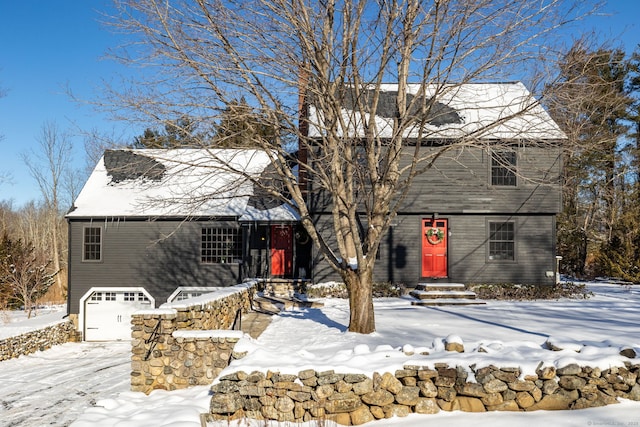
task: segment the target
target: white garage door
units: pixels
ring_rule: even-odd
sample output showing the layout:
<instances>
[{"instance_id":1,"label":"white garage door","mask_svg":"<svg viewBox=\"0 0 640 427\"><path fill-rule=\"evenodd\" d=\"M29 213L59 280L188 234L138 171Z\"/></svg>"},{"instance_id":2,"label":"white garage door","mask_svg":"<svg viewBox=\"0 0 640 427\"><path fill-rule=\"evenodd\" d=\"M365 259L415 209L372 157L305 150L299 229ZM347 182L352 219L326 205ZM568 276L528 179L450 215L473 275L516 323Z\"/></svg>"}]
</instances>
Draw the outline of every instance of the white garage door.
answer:
<instances>
[{"instance_id":1,"label":"white garage door","mask_svg":"<svg viewBox=\"0 0 640 427\"><path fill-rule=\"evenodd\" d=\"M93 292L85 301L84 320L84 340L89 341L131 340L131 314L138 310L152 308L151 302L143 292L135 291L122 291L118 290L110 291L101 290Z\"/></svg>"}]
</instances>

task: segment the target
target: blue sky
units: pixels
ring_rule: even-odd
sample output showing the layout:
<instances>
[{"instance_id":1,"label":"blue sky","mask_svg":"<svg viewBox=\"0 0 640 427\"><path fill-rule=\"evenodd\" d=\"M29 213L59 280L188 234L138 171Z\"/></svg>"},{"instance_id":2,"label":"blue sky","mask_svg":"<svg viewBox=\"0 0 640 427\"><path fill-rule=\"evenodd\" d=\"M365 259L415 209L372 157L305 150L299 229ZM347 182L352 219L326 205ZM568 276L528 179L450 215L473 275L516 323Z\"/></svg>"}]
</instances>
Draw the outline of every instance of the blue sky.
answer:
<instances>
[{"instance_id":1,"label":"blue sky","mask_svg":"<svg viewBox=\"0 0 640 427\"><path fill-rule=\"evenodd\" d=\"M126 70L114 61L102 59L107 49L118 44L118 37L100 23L103 18L99 11L107 11L111 0L30 0L10 1L0 0L0 39L2 43L0 58L0 86L7 93L0 100L0 135L5 136L0 142L0 176L11 174L11 181L0 182L0 200L12 200L15 207L40 198L40 193L20 155L34 149L45 122L55 122L59 130L71 132L74 148L74 165L81 169L85 167L83 130L102 129L109 133L114 129L118 133L127 131L125 125L109 121L106 115L100 114L92 107L74 102L67 93L67 86L81 99L97 99L103 82Z\"/></svg>"},{"instance_id":2,"label":"blue sky","mask_svg":"<svg viewBox=\"0 0 640 427\"><path fill-rule=\"evenodd\" d=\"M9 174L12 180L0 182L0 201L11 200L15 208L31 200L41 199L38 188L21 158L21 153L27 153L34 148L45 122L55 122L59 129L74 133L74 167L84 169L86 163L81 132L98 129L108 134L139 136L143 129L131 129L126 124L109 121L107 115L98 113L93 107L78 104L66 94L67 86L81 99L98 99L103 80L110 80L127 70L112 61L101 59L108 48L117 46L119 39L100 23L102 12L109 11L111 0L0 0L0 87L6 90L6 96L0 99L0 135L5 136L0 142L0 177ZM594 17L585 22L585 29L594 27L606 37L620 42L629 53L640 43L640 0L610 0L603 11L609 16Z\"/></svg>"}]
</instances>

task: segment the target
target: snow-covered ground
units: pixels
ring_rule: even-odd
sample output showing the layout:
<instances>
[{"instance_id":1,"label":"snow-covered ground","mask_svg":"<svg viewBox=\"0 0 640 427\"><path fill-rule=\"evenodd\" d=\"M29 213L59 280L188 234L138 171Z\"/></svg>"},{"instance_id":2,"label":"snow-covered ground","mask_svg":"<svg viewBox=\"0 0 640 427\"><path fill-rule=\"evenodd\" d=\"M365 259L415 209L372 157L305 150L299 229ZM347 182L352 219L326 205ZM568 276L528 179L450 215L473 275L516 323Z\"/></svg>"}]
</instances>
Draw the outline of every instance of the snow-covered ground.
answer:
<instances>
[{"instance_id":1,"label":"snow-covered ground","mask_svg":"<svg viewBox=\"0 0 640 427\"><path fill-rule=\"evenodd\" d=\"M503 366L521 366L526 373L533 372L540 361L559 366L574 362L605 367L625 360L617 354L622 347L632 347L640 355L640 288L595 283L589 285L595 296L587 300L573 300L526 302L491 302L483 306L449 307L412 307L407 299L376 299L376 333L366 336L346 332L348 306L344 300L326 299L324 308L282 312L256 341L246 337L240 340L236 348L250 350L249 356L230 365L227 371L265 369L296 373L310 367L319 370L333 369L338 372L366 372L393 370L410 361L426 364L443 361L453 364L491 364ZM90 344L64 344L42 353L0 363L0 426L65 426L74 419L73 427L200 427L199 413L207 412L209 403L208 386L173 392L156 391L147 396L129 391L128 344L116 343ZM371 427L397 426L418 427L430 422L452 426L474 425L495 427L545 423L556 426L594 426L603 425L640 426L640 402L624 401L619 405L577 411L518 413L499 412L478 414L442 412L436 415L415 415L370 423ZM442 340L451 334L465 343L465 354L443 352ZM242 427L299 426L291 423L278 424L244 420L238 423L210 423L209 427L237 426ZM569 350L553 352L543 347L547 339ZM481 345L488 353L474 352ZM430 356L418 356L425 349ZM302 426L315 427L311 422ZM573 349L582 347L578 354Z\"/></svg>"},{"instance_id":2,"label":"snow-covered ground","mask_svg":"<svg viewBox=\"0 0 640 427\"><path fill-rule=\"evenodd\" d=\"M96 400L105 398L127 390L129 386L130 364L130 344L126 342L111 342L107 343L67 343L43 352L39 352L6 361L0 362L0 427L26 426L30 427L53 426L68 426L88 408L96 405Z\"/></svg>"},{"instance_id":3,"label":"snow-covered ground","mask_svg":"<svg viewBox=\"0 0 640 427\"><path fill-rule=\"evenodd\" d=\"M36 309L28 320L26 312L22 311L4 311L0 310L0 340L10 337L19 335L33 331L45 328L63 321L63 318L66 313L66 305L53 305Z\"/></svg>"}]
</instances>

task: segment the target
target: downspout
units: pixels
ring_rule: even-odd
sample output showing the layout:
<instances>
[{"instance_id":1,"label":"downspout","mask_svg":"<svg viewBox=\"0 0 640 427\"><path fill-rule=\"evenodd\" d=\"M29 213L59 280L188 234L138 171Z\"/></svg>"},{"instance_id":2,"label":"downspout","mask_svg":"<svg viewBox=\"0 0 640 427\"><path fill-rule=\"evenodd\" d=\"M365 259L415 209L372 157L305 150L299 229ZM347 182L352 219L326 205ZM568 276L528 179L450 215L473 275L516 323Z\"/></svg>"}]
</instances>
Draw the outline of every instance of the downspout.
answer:
<instances>
[{"instance_id":1,"label":"downspout","mask_svg":"<svg viewBox=\"0 0 640 427\"><path fill-rule=\"evenodd\" d=\"M71 229L71 222L69 218L66 218L67 226L67 235L68 233L67 240L67 310L66 317L70 316L71 304L71 272L72 268L71 257L71 249L72 245L71 234L72 236Z\"/></svg>"}]
</instances>

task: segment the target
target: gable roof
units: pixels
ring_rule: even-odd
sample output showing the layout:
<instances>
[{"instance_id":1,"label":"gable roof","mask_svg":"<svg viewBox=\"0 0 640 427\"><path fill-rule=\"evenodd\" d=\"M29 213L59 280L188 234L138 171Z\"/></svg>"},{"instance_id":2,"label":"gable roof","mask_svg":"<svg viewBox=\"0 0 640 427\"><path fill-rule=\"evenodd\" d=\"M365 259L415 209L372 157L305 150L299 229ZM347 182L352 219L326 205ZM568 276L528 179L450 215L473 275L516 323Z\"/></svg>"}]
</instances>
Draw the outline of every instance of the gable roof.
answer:
<instances>
[{"instance_id":1,"label":"gable roof","mask_svg":"<svg viewBox=\"0 0 640 427\"><path fill-rule=\"evenodd\" d=\"M252 149L186 149L173 149L107 150L94 169L67 216L68 218L119 217L145 218L166 217L234 217L241 221L296 221L299 215L289 206L270 199L247 178L261 177L269 171L270 159L265 151Z\"/></svg>"},{"instance_id":2,"label":"gable roof","mask_svg":"<svg viewBox=\"0 0 640 427\"><path fill-rule=\"evenodd\" d=\"M428 101L435 97L433 105L425 118L423 138L430 139L453 139L469 136L481 139L546 140L565 140L566 136L545 110L520 81L508 83L476 83L453 85L426 85L425 96ZM375 119L379 137L391 137L393 129L393 120L398 84L383 84ZM354 103L351 93L347 93L345 105L342 110L342 116L346 125L341 133L355 137L364 135L363 128L363 119L360 113L353 111ZM312 105L309 109L309 137L322 137L321 112ZM407 93L408 103L419 92L420 85L410 84ZM415 127L405 131L404 137L409 138L416 137L419 130ZM365 119L370 119L369 114L365 114ZM365 91L365 95L371 95Z\"/></svg>"}]
</instances>

